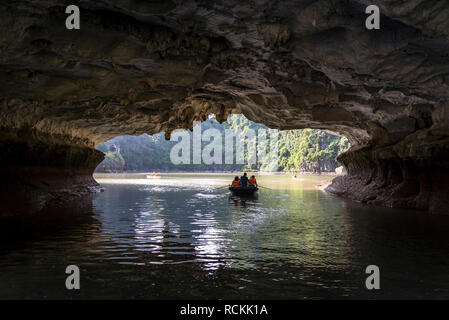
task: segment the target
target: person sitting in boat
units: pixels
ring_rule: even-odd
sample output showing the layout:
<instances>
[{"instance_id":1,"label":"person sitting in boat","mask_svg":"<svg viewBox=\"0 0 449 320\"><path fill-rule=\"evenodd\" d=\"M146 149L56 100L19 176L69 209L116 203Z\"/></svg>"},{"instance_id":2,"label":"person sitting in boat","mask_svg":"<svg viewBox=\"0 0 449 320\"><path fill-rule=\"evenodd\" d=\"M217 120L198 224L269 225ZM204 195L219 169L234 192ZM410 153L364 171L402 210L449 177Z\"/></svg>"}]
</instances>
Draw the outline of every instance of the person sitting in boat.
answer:
<instances>
[{"instance_id":1,"label":"person sitting in boat","mask_svg":"<svg viewBox=\"0 0 449 320\"><path fill-rule=\"evenodd\" d=\"M246 171L243 175L242 177L241 175L240 182L241 187L247 187L249 184L249 182Z\"/></svg>"},{"instance_id":2,"label":"person sitting in boat","mask_svg":"<svg viewBox=\"0 0 449 320\"><path fill-rule=\"evenodd\" d=\"M250 185L257 187L257 181L254 175L252 175L249 179Z\"/></svg>"},{"instance_id":3,"label":"person sitting in boat","mask_svg":"<svg viewBox=\"0 0 449 320\"><path fill-rule=\"evenodd\" d=\"M232 184L231 186L234 187L240 187L240 180L238 176L235 176L234 181L233 179Z\"/></svg>"}]
</instances>

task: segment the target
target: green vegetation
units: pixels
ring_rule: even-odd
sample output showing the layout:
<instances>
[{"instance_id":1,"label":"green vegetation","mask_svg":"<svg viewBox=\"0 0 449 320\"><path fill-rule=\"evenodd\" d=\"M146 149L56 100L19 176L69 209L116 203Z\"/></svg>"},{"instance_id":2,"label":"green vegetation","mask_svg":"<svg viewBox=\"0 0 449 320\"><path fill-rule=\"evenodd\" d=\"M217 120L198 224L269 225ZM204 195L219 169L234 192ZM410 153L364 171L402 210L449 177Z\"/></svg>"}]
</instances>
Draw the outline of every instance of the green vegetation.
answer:
<instances>
[{"instance_id":1,"label":"green vegetation","mask_svg":"<svg viewBox=\"0 0 449 320\"><path fill-rule=\"evenodd\" d=\"M336 158L340 153L345 151L350 147L346 138L332 135L320 130L310 129L279 131L278 146L279 154L277 168L272 159L267 154L264 159L256 164L251 165L247 164L248 151L245 146L245 164L186 164L174 165L170 160L170 151L177 142L165 140L163 133L150 136L145 134L140 136L120 136L99 145L97 149L105 153L105 160L97 167L97 172L110 172L131 171L140 172L163 171L241 171L245 170L282 171L304 171L313 172L334 171L339 165ZM217 129L222 133L224 146L224 133L226 129L239 129L245 132L250 129L268 129L264 125L255 123L247 119L242 115L230 115L225 123L220 124L213 117L201 124L202 132L211 128ZM267 143L269 146L269 136L267 136ZM189 131L191 140L193 134ZM256 147L259 153L261 148ZM203 146L209 143L203 142ZM257 157L261 158L260 152ZM234 147L234 158L236 152Z\"/></svg>"},{"instance_id":2,"label":"green vegetation","mask_svg":"<svg viewBox=\"0 0 449 320\"><path fill-rule=\"evenodd\" d=\"M329 134L320 130L307 129L301 130L293 130L282 132L279 147L279 165L282 171L306 171L311 172L320 171L334 171L339 165L336 159L340 153L346 151L349 147L349 143L347 139Z\"/></svg>"}]
</instances>

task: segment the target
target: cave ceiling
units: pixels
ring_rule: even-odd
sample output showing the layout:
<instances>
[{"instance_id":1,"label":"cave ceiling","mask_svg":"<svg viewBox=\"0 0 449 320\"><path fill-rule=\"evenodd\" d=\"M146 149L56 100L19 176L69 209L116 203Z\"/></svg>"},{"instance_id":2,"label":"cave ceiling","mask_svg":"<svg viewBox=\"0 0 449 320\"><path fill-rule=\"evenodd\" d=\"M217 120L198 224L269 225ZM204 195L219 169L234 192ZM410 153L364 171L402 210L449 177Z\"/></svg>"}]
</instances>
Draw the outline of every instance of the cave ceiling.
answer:
<instances>
[{"instance_id":1,"label":"cave ceiling","mask_svg":"<svg viewBox=\"0 0 449 320\"><path fill-rule=\"evenodd\" d=\"M1 126L9 128L31 127L38 132L69 137L92 147L117 135L166 132L179 128L191 128L193 120L203 120L212 112L222 121L231 113L243 113L250 119L278 129L317 128L347 136L353 145L391 145L418 131L432 127L440 114L446 114L449 91L449 6L446 1L204 1L149 1L127 0L78 1L81 19L81 30L67 30L65 26L67 1L45 0L20 0L0 2L0 68ZM381 13L380 30L367 30L365 26L365 7L370 4L378 5Z\"/></svg>"}]
</instances>

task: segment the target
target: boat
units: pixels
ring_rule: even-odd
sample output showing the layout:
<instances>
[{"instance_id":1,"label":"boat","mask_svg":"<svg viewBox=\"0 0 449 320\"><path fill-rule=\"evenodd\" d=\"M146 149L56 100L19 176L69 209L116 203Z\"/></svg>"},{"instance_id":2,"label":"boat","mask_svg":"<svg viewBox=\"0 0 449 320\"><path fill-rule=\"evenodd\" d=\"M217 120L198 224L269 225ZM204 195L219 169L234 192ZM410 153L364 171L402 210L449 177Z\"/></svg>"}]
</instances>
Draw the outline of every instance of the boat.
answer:
<instances>
[{"instance_id":1,"label":"boat","mask_svg":"<svg viewBox=\"0 0 449 320\"><path fill-rule=\"evenodd\" d=\"M246 196L253 195L256 191L257 193L258 188L254 186L240 187L234 187L230 186L229 189L234 195L241 196Z\"/></svg>"},{"instance_id":2,"label":"boat","mask_svg":"<svg viewBox=\"0 0 449 320\"><path fill-rule=\"evenodd\" d=\"M162 177L158 174L151 174L153 175L148 175L146 176L148 180L149 179L159 179Z\"/></svg>"}]
</instances>

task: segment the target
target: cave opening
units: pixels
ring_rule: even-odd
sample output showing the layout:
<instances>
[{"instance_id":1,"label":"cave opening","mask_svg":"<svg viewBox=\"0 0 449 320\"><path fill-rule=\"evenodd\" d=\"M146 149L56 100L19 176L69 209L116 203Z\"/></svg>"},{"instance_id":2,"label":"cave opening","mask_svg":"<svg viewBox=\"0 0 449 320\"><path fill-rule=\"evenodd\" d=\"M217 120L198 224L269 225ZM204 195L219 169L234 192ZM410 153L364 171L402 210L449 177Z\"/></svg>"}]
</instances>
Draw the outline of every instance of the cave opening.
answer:
<instances>
[{"instance_id":1,"label":"cave opening","mask_svg":"<svg viewBox=\"0 0 449 320\"><path fill-rule=\"evenodd\" d=\"M282 172L326 174L334 174L336 169L340 174L345 171L337 159L340 154L348 150L350 146L346 138L334 135L318 129L286 130L271 130L266 126L249 120L242 114L231 114L222 124L217 121L214 114L210 114L207 120L202 122L196 122L192 130L179 131L167 141L163 132L152 135L145 134L138 136L119 136L100 144L95 148L105 154L105 159L95 168L95 173L144 172L241 172L245 171L266 172ZM187 141L185 148L178 148L187 134ZM178 154L174 155L174 151L180 154L187 153L187 158L181 159Z\"/></svg>"}]
</instances>

